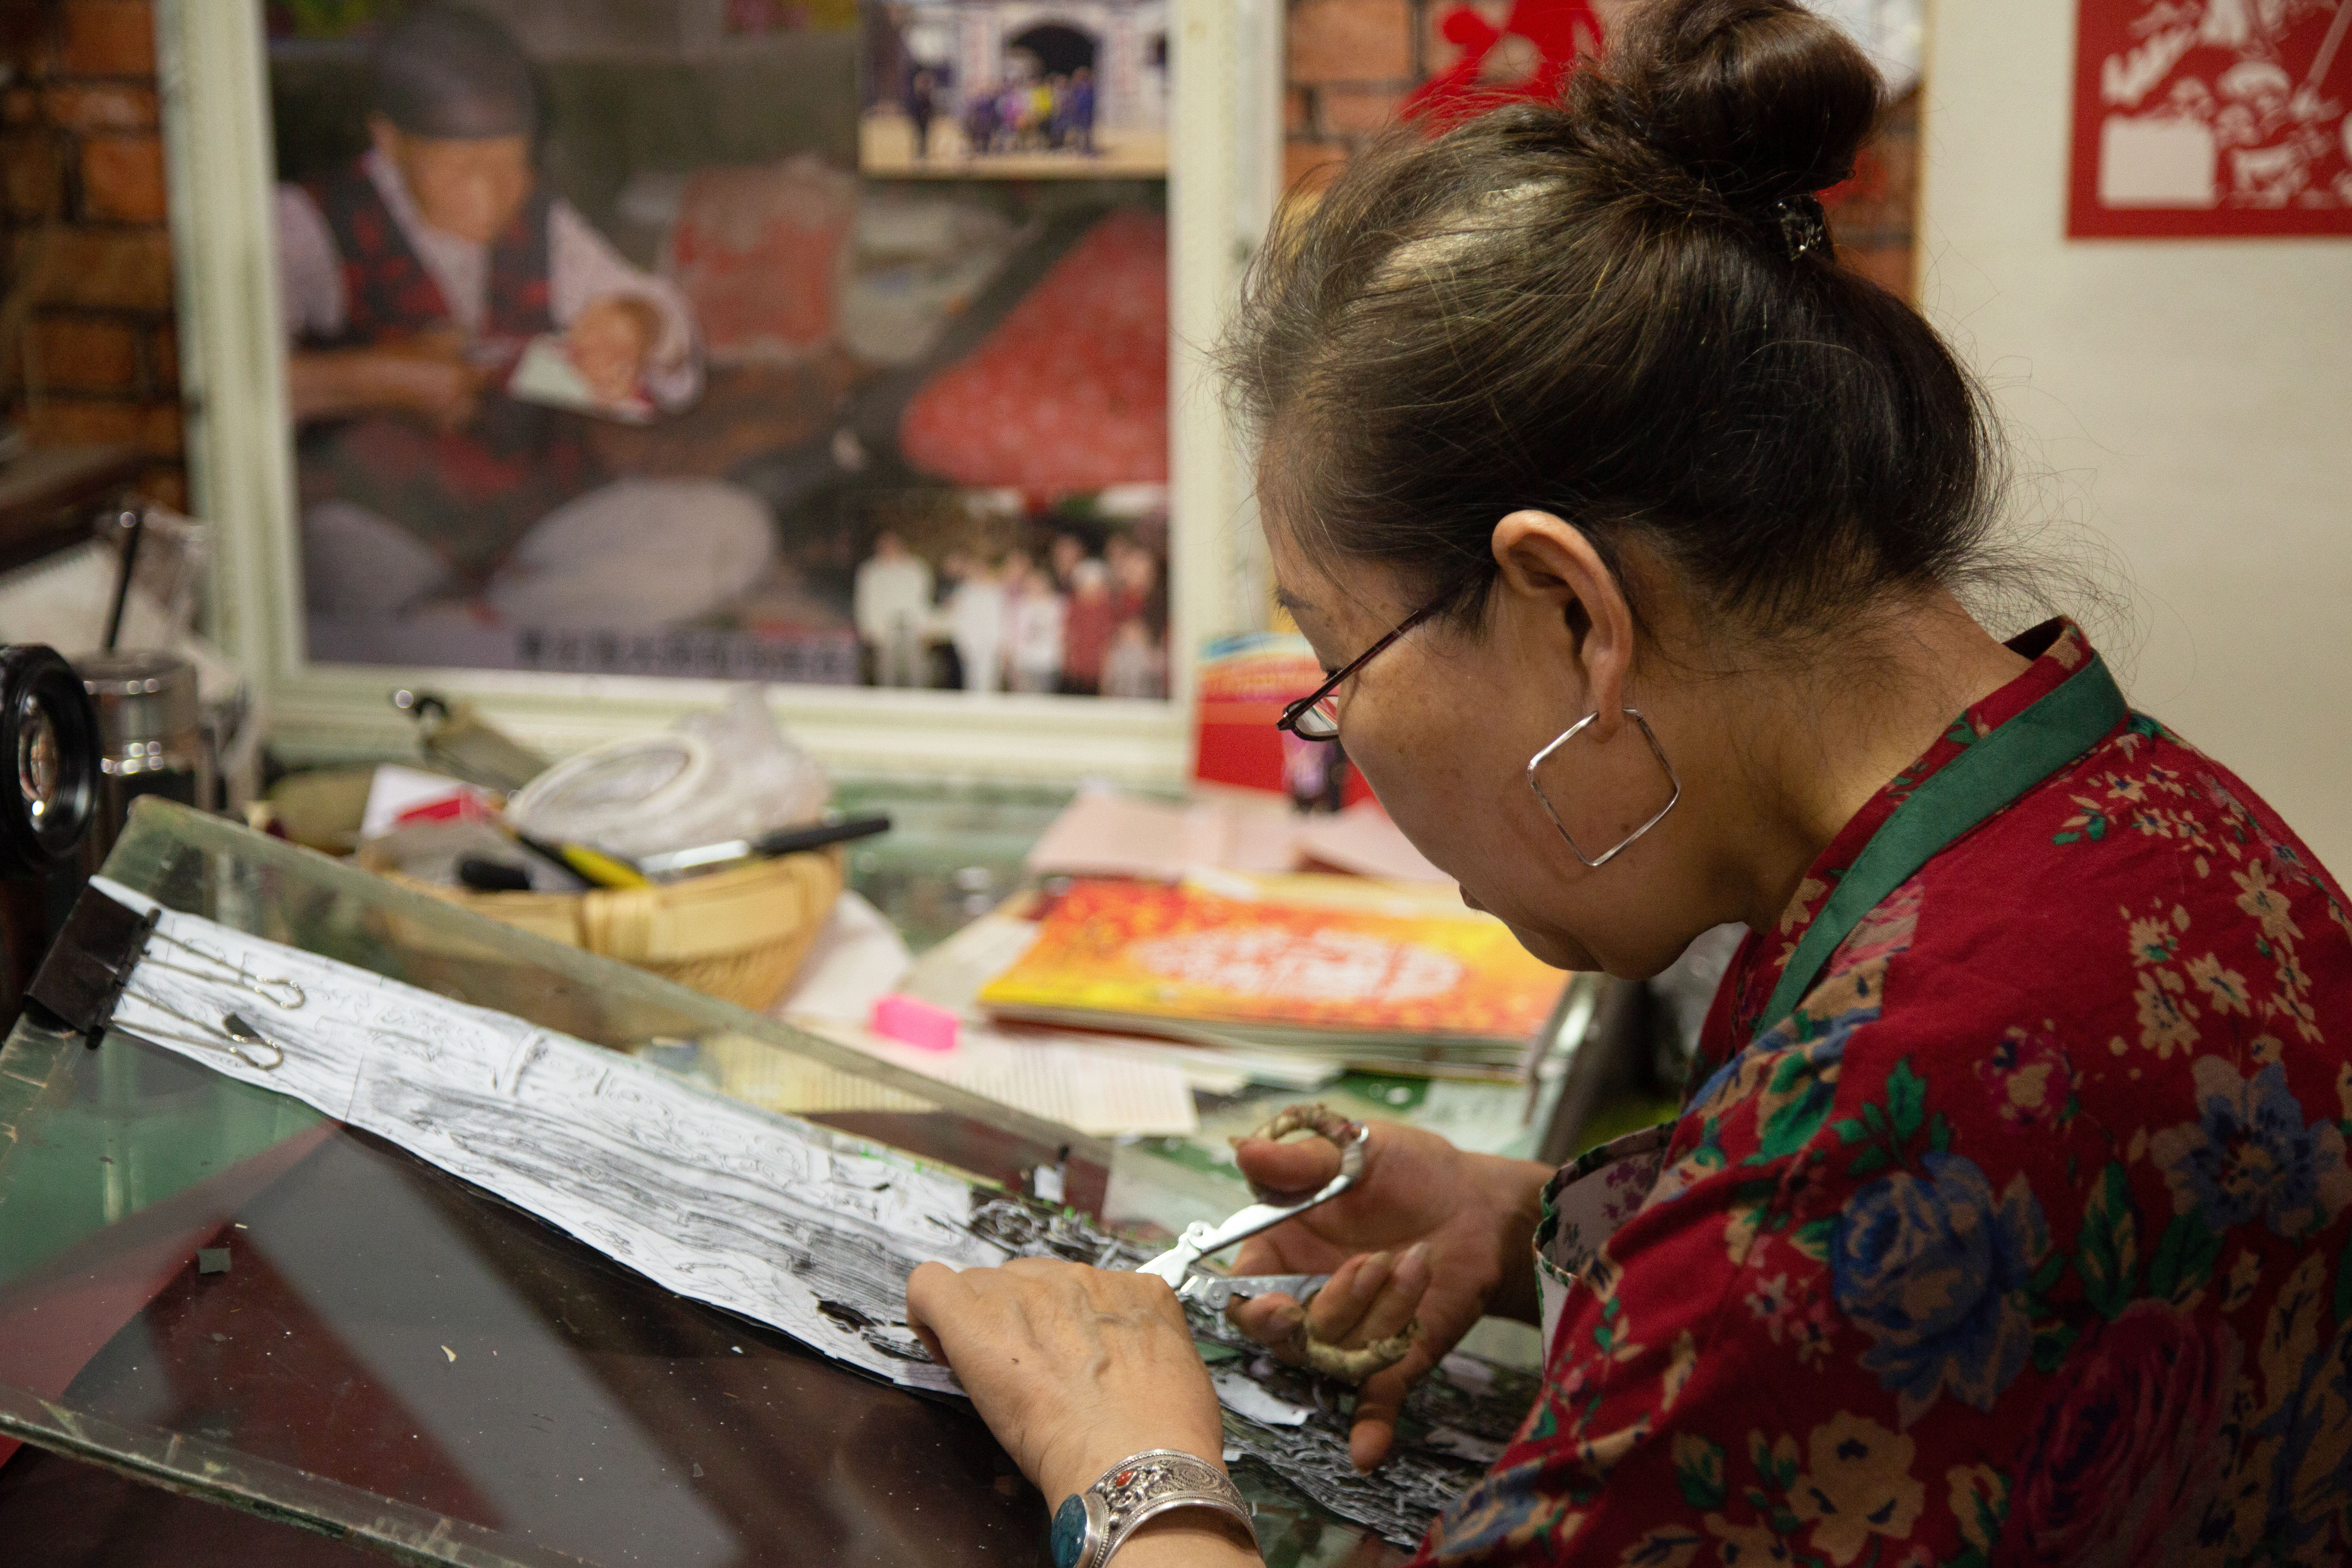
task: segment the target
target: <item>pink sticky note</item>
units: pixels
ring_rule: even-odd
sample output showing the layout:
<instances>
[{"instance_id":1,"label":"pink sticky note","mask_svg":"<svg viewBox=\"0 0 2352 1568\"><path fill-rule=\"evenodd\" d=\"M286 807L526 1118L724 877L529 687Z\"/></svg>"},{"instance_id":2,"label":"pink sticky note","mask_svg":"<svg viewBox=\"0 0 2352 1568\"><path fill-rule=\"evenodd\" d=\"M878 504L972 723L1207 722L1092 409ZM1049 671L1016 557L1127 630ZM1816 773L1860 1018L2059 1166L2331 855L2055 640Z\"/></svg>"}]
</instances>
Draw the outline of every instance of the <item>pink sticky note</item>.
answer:
<instances>
[{"instance_id":1,"label":"pink sticky note","mask_svg":"<svg viewBox=\"0 0 2352 1568\"><path fill-rule=\"evenodd\" d=\"M903 994L894 994L879 998L873 1006L869 1026L875 1034L924 1049L938 1051L952 1050L958 1043L958 1019L953 1013Z\"/></svg>"}]
</instances>

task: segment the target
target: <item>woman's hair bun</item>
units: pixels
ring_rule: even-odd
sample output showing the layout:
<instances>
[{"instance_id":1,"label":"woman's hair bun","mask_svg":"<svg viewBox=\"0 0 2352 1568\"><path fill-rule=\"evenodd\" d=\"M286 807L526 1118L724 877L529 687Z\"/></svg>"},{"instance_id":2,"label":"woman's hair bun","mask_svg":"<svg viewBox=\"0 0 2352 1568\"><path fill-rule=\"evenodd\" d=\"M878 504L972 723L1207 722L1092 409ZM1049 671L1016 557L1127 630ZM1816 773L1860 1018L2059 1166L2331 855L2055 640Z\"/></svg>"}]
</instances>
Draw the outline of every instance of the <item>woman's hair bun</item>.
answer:
<instances>
[{"instance_id":1,"label":"woman's hair bun","mask_svg":"<svg viewBox=\"0 0 2352 1568\"><path fill-rule=\"evenodd\" d=\"M1847 178L1881 109L1882 78L1845 32L1793 0L1641 0L1631 11L1601 70L1582 74L1586 108L1683 166L1735 205L1766 204L1826 189Z\"/></svg>"}]
</instances>

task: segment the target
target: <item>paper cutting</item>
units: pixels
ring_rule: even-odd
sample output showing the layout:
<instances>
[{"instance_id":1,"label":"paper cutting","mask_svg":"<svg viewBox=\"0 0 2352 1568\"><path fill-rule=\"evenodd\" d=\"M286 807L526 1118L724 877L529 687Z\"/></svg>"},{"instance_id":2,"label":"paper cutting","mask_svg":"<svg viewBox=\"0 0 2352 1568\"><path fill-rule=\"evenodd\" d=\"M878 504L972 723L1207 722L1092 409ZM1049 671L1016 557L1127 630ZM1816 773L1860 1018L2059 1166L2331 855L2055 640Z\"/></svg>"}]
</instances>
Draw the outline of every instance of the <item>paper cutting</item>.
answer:
<instances>
[{"instance_id":1,"label":"paper cutting","mask_svg":"<svg viewBox=\"0 0 2352 1568\"><path fill-rule=\"evenodd\" d=\"M905 1386L958 1394L953 1373L931 1362L905 1322L904 1279L922 1261L991 1267L1018 1256L1053 1256L1108 1268L1134 1268L1146 1253L1075 1215L1006 1196L905 1155L730 1100L642 1060L188 915L160 909L157 927L125 984L112 1026L247 1084L289 1095L514 1204L679 1294L761 1321L835 1359ZM1352 1471L1339 1388L1273 1362L1209 1313L1194 1314L1196 1334L1247 1352L1223 1369L1228 1444L1329 1509L1399 1542L1416 1540L1432 1514L1478 1474L1477 1444L1508 1436L1531 1393L1503 1379L1503 1397L1431 1378L1407 1405L1407 1422L1451 1436L1401 1446L1398 1458L1370 1479ZM101 878L93 888L144 913L152 900Z\"/></svg>"}]
</instances>

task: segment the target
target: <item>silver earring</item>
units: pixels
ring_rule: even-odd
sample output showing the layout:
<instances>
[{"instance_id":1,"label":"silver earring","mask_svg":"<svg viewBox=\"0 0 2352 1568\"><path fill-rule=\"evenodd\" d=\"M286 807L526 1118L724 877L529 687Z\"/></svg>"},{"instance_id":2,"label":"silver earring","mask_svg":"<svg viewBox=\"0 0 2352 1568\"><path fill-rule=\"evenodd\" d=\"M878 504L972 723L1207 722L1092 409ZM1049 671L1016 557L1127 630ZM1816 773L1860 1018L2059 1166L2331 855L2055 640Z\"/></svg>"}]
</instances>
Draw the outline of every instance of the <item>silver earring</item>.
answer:
<instances>
[{"instance_id":1,"label":"silver earring","mask_svg":"<svg viewBox=\"0 0 2352 1568\"><path fill-rule=\"evenodd\" d=\"M1680 781L1649 723L1638 710L1629 707L1622 711L1636 723L1670 784L1670 797L1656 813L1597 858L1589 857L1576 842L1544 792L1538 776L1539 767L1599 718L1597 710L1576 722L1531 757L1527 766L1527 781L1572 853L1587 868L1601 868L1662 822L1680 799Z\"/></svg>"}]
</instances>

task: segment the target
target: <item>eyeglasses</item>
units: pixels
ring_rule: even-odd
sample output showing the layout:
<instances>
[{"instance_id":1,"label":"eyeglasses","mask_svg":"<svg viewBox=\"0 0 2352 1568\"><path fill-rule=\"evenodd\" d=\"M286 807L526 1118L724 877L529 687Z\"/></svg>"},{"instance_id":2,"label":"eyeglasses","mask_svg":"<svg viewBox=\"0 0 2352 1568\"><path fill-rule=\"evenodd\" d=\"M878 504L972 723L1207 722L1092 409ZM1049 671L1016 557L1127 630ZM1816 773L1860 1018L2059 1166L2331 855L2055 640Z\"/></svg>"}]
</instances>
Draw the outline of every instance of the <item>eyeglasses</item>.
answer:
<instances>
[{"instance_id":1,"label":"eyeglasses","mask_svg":"<svg viewBox=\"0 0 2352 1568\"><path fill-rule=\"evenodd\" d=\"M1451 590L1418 610L1332 676L1314 692L1287 705L1276 721L1276 727L1308 741L1329 742L1339 738L1338 689L1389 647L1432 616L1456 596L1457 590Z\"/></svg>"}]
</instances>

